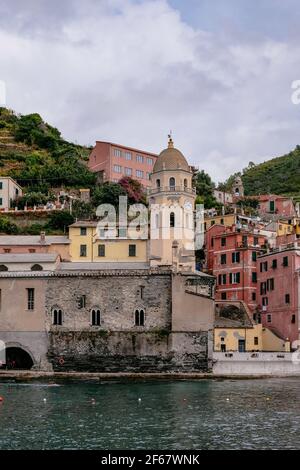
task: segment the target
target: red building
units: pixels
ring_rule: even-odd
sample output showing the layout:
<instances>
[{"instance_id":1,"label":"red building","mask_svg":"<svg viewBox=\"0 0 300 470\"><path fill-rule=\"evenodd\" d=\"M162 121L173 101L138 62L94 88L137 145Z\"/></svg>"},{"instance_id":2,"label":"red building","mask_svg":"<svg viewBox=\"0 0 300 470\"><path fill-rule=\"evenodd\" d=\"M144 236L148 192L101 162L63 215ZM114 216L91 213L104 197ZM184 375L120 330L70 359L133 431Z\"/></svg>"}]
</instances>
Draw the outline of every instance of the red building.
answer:
<instances>
[{"instance_id":1,"label":"red building","mask_svg":"<svg viewBox=\"0 0 300 470\"><path fill-rule=\"evenodd\" d=\"M234 226L228 229L223 228L222 233L216 225L214 236L210 235L210 247L207 247L209 262L213 266L212 272L216 277L217 284L216 293L216 301L221 300L237 300L244 301L252 312L256 311L257 305L257 265L256 260L261 248L266 242L265 236L260 235L256 235L248 231L239 230Z\"/></svg>"},{"instance_id":2,"label":"red building","mask_svg":"<svg viewBox=\"0 0 300 470\"><path fill-rule=\"evenodd\" d=\"M254 198L259 200L259 205L258 210L260 215L274 214L287 217L292 217L297 215L296 212L293 200L289 197L274 195L262 195Z\"/></svg>"},{"instance_id":3,"label":"red building","mask_svg":"<svg viewBox=\"0 0 300 470\"><path fill-rule=\"evenodd\" d=\"M263 325L271 329L281 337L292 342L299 339L299 291L300 285L299 281L300 265L300 247L296 242L282 249L275 250L267 254L258 257L257 261L258 267L258 302Z\"/></svg>"},{"instance_id":4,"label":"red building","mask_svg":"<svg viewBox=\"0 0 300 470\"><path fill-rule=\"evenodd\" d=\"M96 144L90 154L88 163L89 169L97 174L99 182L111 181L112 182L118 182L122 177L127 176L140 181L145 187L150 187L150 174L153 170L154 164L157 158L157 155L152 153L108 142L96 141Z\"/></svg>"}]
</instances>

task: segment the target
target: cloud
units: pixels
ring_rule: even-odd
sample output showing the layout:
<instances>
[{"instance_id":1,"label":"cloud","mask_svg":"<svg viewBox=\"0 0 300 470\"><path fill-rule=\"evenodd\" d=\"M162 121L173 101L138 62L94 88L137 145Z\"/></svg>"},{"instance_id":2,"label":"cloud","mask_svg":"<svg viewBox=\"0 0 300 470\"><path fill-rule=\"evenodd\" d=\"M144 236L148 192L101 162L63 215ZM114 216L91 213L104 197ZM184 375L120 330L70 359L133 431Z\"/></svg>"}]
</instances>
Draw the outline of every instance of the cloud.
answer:
<instances>
[{"instance_id":1,"label":"cloud","mask_svg":"<svg viewBox=\"0 0 300 470\"><path fill-rule=\"evenodd\" d=\"M19 0L4 3L0 0L0 79L6 82L8 105L20 113L38 112L50 123L60 129L65 137L83 144L93 144L95 140L108 140L158 152L165 146L167 133L172 129L176 144L191 162L206 170L218 181L224 180L228 175L246 166L250 160L256 162L288 151L297 145L300 109L291 102L291 82L300 78L300 51L299 41L267 37L252 41L249 35L224 38L223 34L201 30L194 22L192 26L184 21L180 13L166 1L101 0L27 1L26 6Z\"/></svg>"}]
</instances>

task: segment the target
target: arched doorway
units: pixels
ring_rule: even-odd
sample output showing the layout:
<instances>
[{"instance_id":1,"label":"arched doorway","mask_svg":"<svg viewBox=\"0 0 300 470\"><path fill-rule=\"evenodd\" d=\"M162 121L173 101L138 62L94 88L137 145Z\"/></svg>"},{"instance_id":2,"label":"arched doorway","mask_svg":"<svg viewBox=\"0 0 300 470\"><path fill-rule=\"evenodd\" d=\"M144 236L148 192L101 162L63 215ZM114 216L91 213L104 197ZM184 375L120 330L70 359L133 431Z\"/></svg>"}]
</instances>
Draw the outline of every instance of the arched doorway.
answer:
<instances>
[{"instance_id":1,"label":"arched doorway","mask_svg":"<svg viewBox=\"0 0 300 470\"><path fill-rule=\"evenodd\" d=\"M21 369L26 370L31 369L34 364L30 354L23 349L19 347L7 347L6 350L6 368L9 369L16 369L20 370Z\"/></svg>"}]
</instances>

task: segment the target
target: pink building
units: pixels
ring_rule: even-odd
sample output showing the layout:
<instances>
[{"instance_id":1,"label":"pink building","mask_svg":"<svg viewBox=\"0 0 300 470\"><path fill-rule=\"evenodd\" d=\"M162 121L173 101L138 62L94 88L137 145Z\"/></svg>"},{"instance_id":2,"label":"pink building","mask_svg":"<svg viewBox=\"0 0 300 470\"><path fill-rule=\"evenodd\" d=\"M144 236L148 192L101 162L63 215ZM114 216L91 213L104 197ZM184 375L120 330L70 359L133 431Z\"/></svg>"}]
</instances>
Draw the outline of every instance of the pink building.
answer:
<instances>
[{"instance_id":1,"label":"pink building","mask_svg":"<svg viewBox=\"0 0 300 470\"><path fill-rule=\"evenodd\" d=\"M300 247L296 241L291 247L271 252L262 256L259 256L257 260L258 266L258 290L257 290L259 309L261 310L261 317L263 325L269 328L285 340L288 339L291 343L299 338L299 296L300 280L299 276L300 272Z\"/></svg>"},{"instance_id":2,"label":"pink building","mask_svg":"<svg viewBox=\"0 0 300 470\"><path fill-rule=\"evenodd\" d=\"M213 268L212 272L216 279L216 301L223 300L244 301L253 313L257 307L257 265L256 260L261 248L266 242L265 236L260 235L256 235L248 231L237 230L235 226L231 228L223 229L223 233L216 228L216 234L210 238L210 252L209 257L211 262L213 249Z\"/></svg>"},{"instance_id":3,"label":"pink building","mask_svg":"<svg viewBox=\"0 0 300 470\"><path fill-rule=\"evenodd\" d=\"M282 196L274 195L262 195L254 198L259 199L259 205L258 210L261 215L270 214L275 214L281 216L289 217L293 217L297 215L293 201L291 198Z\"/></svg>"},{"instance_id":4,"label":"pink building","mask_svg":"<svg viewBox=\"0 0 300 470\"><path fill-rule=\"evenodd\" d=\"M45 235L43 231L40 235L0 235L0 254L13 254L55 253L60 255L61 259L68 262L70 259L69 249L70 241L66 236L61 236Z\"/></svg>"},{"instance_id":5,"label":"pink building","mask_svg":"<svg viewBox=\"0 0 300 470\"><path fill-rule=\"evenodd\" d=\"M109 181L114 182L118 182L122 177L126 176L140 181L144 187L151 187L150 174L152 173L154 164L157 158L157 155L152 153L108 142L96 141L96 145L90 153L88 165L90 170L97 173L98 181L101 182Z\"/></svg>"}]
</instances>

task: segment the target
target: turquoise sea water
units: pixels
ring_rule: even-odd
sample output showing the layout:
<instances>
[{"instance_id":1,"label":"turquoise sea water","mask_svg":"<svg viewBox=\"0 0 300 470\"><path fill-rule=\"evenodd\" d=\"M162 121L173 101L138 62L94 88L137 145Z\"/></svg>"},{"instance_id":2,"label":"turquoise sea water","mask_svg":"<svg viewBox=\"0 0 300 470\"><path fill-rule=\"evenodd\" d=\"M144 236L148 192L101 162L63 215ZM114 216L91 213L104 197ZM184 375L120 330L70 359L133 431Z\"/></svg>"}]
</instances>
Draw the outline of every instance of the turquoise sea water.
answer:
<instances>
[{"instance_id":1,"label":"turquoise sea water","mask_svg":"<svg viewBox=\"0 0 300 470\"><path fill-rule=\"evenodd\" d=\"M300 449L300 378L286 378L281 379L247 380L222 380L134 382L130 381L68 381L51 384L44 382L0 382L0 394L4 399L0 406L0 449L186 449Z\"/></svg>"}]
</instances>

